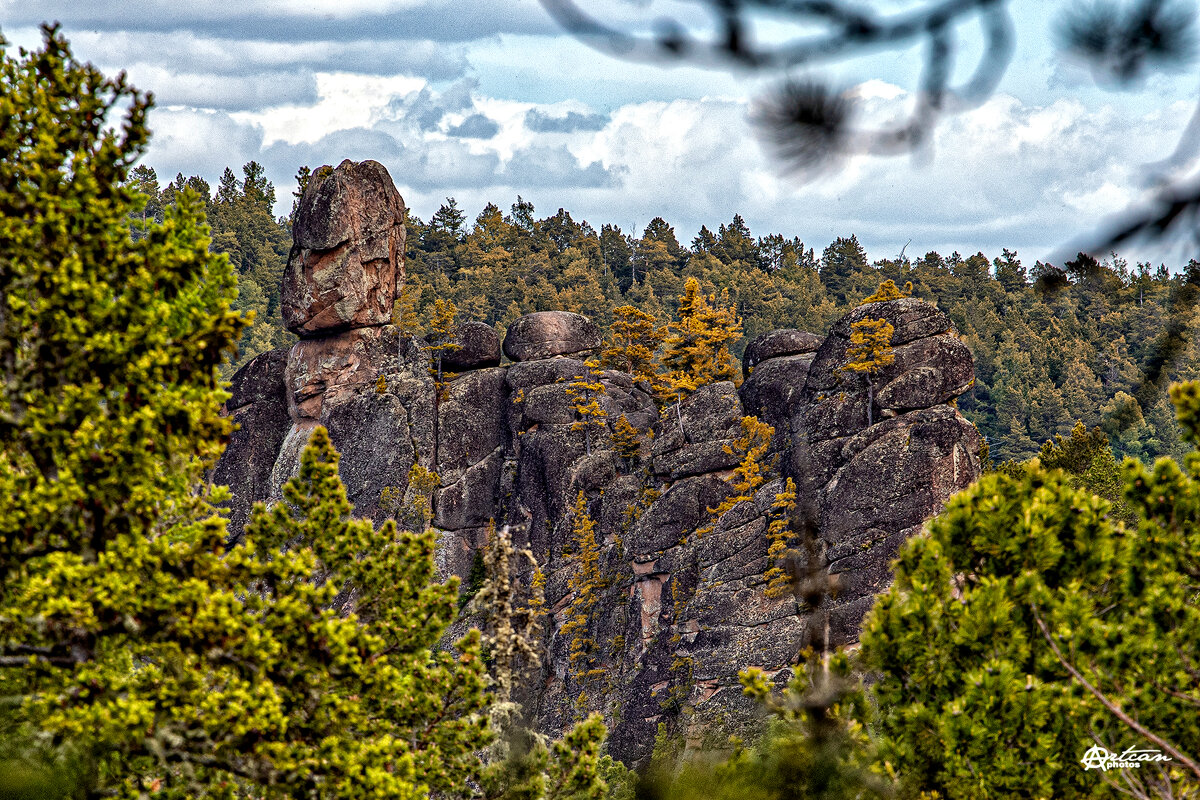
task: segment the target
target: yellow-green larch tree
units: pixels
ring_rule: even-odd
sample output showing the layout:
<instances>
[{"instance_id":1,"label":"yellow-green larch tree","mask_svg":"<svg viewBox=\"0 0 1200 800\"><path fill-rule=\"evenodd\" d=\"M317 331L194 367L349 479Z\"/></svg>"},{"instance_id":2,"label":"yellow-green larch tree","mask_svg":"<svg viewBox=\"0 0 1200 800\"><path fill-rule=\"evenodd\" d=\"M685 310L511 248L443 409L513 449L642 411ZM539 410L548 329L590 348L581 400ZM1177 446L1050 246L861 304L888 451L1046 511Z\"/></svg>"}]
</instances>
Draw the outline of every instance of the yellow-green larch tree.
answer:
<instances>
[{"instance_id":1,"label":"yellow-green larch tree","mask_svg":"<svg viewBox=\"0 0 1200 800\"><path fill-rule=\"evenodd\" d=\"M867 406L868 426L873 424L874 381L882 369L894 362L895 357L891 342L894 331L894 327L884 319L867 318L851 324L850 345L846 354L846 364L839 368L840 374L856 374L862 376L867 390Z\"/></svg>"}]
</instances>

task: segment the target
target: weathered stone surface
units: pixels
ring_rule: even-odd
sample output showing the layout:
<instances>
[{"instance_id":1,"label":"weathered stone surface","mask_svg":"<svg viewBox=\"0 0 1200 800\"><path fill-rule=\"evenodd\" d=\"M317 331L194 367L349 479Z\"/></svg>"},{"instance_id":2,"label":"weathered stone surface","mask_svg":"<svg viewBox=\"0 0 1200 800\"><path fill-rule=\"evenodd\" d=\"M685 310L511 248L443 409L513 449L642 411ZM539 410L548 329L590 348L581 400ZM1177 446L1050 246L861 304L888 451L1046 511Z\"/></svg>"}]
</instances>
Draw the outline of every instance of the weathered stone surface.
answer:
<instances>
[{"instance_id":1,"label":"weathered stone surface","mask_svg":"<svg viewBox=\"0 0 1200 800\"><path fill-rule=\"evenodd\" d=\"M383 487L407 487L407 474L415 460L431 466L434 448L433 406L434 384L428 373L428 356L410 341L400 343L392 326L348 331L321 339L302 340L290 350L285 375L292 424L281 446L271 474L272 498L279 499L278 487L296 473L303 449L317 424L328 428L333 445L342 453L341 475L357 514L379 520L383 518L378 499ZM382 392L377 382L381 375L385 379Z\"/></svg>"},{"instance_id":2,"label":"weathered stone surface","mask_svg":"<svg viewBox=\"0 0 1200 800\"><path fill-rule=\"evenodd\" d=\"M457 482L465 470L484 459L507 442L506 417L507 405L506 372L504 368L497 367L468 372L449 382L445 398L439 405L438 448L437 471L444 486Z\"/></svg>"},{"instance_id":3,"label":"weathered stone surface","mask_svg":"<svg viewBox=\"0 0 1200 800\"><path fill-rule=\"evenodd\" d=\"M508 368L507 379L510 389L516 393L537 386L559 382L569 382L586 374L586 368L582 361L570 358L552 358L548 359L517 363Z\"/></svg>"},{"instance_id":4,"label":"weathered stone surface","mask_svg":"<svg viewBox=\"0 0 1200 800\"><path fill-rule=\"evenodd\" d=\"M864 304L857 307L834 324L829 336L849 339L853 324L867 318L887 320L894 328L892 344L898 346L923 338L953 331L954 327L949 317L935 306L925 301L912 297Z\"/></svg>"},{"instance_id":5,"label":"weathered stone surface","mask_svg":"<svg viewBox=\"0 0 1200 800\"><path fill-rule=\"evenodd\" d=\"M775 428L771 452L780 452L787 449L790 439L790 422L792 409L798 405L814 356L813 353L775 357L761 362L745 380L738 391L745 414L755 416Z\"/></svg>"},{"instance_id":6,"label":"weathered stone surface","mask_svg":"<svg viewBox=\"0 0 1200 800\"><path fill-rule=\"evenodd\" d=\"M394 328L385 329L376 327L351 330L316 339L302 339L290 349L285 376L288 393L289 413L296 419L321 419L325 404L335 405L350 396L374 389L379 375L387 371L389 359L393 361L398 345Z\"/></svg>"},{"instance_id":7,"label":"weathered stone surface","mask_svg":"<svg viewBox=\"0 0 1200 800\"><path fill-rule=\"evenodd\" d=\"M571 475L571 485L574 489L592 493L600 491L616 480L619 470L618 458L613 450L594 450L591 455L586 455L576 461L572 468Z\"/></svg>"},{"instance_id":8,"label":"weathered stone surface","mask_svg":"<svg viewBox=\"0 0 1200 800\"><path fill-rule=\"evenodd\" d=\"M314 172L301 199L293 232L294 242L284 274L281 301L282 316L288 329L302 337L311 337L354 328L386 324L390 319L398 282L403 280L405 232L403 221L405 206L386 169L375 161L352 162L347 159L335 169L323 166Z\"/></svg>"},{"instance_id":9,"label":"weathered stone surface","mask_svg":"<svg viewBox=\"0 0 1200 800\"><path fill-rule=\"evenodd\" d=\"M524 434L521 440L518 459L518 486L519 500L529 514L529 542L535 555L541 563L547 564L559 559L568 546L571 528L569 512L578 490L573 488L573 467L577 459L583 456L585 448L583 432L572 431L570 425L543 425Z\"/></svg>"},{"instance_id":10,"label":"weathered stone surface","mask_svg":"<svg viewBox=\"0 0 1200 800\"><path fill-rule=\"evenodd\" d=\"M636 428L641 431L648 431L658 419L659 415L656 403L644 386L635 383L631 376L612 370L604 370L600 381L605 388L605 394L600 397L601 406L608 415L610 424L614 424L622 414Z\"/></svg>"},{"instance_id":11,"label":"weathered stone surface","mask_svg":"<svg viewBox=\"0 0 1200 800\"><path fill-rule=\"evenodd\" d=\"M231 538L239 539L253 503L268 497L272 491L271 476L278 452L291 426L283 377L288 348L280 348L257 356L235 373L230 386L231 397L225 405L224 413L233 417L235 428L224 453L213 470L211 478L212 483L231 487L230 517L227 529Z\"/></svg>"},{"instance_id":12,"label":"weathered stone surface","mask_svg":"<svg viewBox=\"0 0 1200 800\"><path fill-rule=\"evenodd\" d=\"M481 460L467 468L455 482L437 491L434 498L434 526L444 530L452 530L483 527L499 516L498 493L503 462L503 450L498 448Z\"/></svg>"},{"instance_id":13,"label":"weathered stone surface","mask_svg":"<svg viewBox=\"0 0 1200 800\"><path fill-rule=\"evenodd\" d=\"M654 437L651 454L654 473L673 479L732 468L740 458L724 451L741 432L740 421L744 413L737 392L732 382L719 382L703 387L684 400L677 409L673 406L667 408L654 427Z\"/></svg>"},{"instance_id":14,"label":"weathered stone surface","mask_svg":"<svg viewBox=\"0 0 1200 800\"><path fill-rule=\"evenodd\" d=\"M516 362L506 368L466 366L494 362L465 359L436 404L427 355L414 342L398 342L392 327L364 328L301 341L287 354L257 361L237 379L229 413L273 412L278 456L269 470L255 460L256 480L274 490L294 471L301 449L316 424L326 424L343 454L342 475L358 512L379 518L378 499L384 486L403 487L414 460L436 469L442 481L433 498L436 526L443 531L438 557L442 574L466 576L485 541L488 520L512 526L516 545L529 546L545 576L549 615L543 669L523 687L542 732L559 732L574 720L581 689L610 724L610 752L631 762L648 756L660 720L686 735L701 735L701 726L752 736L761 711L742 695L736 673L745 666L762 666L782 686L807 635L810 616L790 597L766 599L767 525L784 475L772 471L756 494L715 519L712 509L733 492L731 471L739 459L730 452L744 414L753 414L778 428L774 447L812 514L824 559L837 582L837 597L827 601L830 632L838 643L854 641L863 613L890 581L895 552L951 494L978 475L978 435L947 401L970 386L972 359L939 310L919 301L902 300L862 307L838 322L823 342L798 330L774 332L758 341L746 362L754 367L739 393L729 381L708 386L660 415L646 386L623 372L604 370L602 404L611 424L622 414L647 435L641 463L627 463L596 437L589 456L582 431L574 431L568 384L587 372L582 360L600 337L509 331ZM571 635L561 635L571 604L573 505L581 491L595 522L604 586L585 633L596 644L590 678L571 665ZM869 315L888 319L896 326L895 363L876 378L871 425L862 384L837 378L848 344L849 320Z\"/></svg>"},{"instance_id":15,"label":"weathered stone surface","mask_svg":"<svg viewBox=\"0 0 1200 800\"><path fill-rule=\"evenodd\" d=\"M569 393L567 383L552 383L531 388L525 393L524 412L527 423L571 424L576 418L573 399Z\"/></svg>"},{"instance_id":16,"label":"weathered stone surface","mask_svg":"<svg viewBox=\"0 0 1200 800\"><path fill-rule=\"evenodd\" d=\"M233 375L229 389L230 397L223 406L223 413L229 414L252 404L263 402L286 402L283 387L283 375L288 356L289 348L285 346L261 354L252 359Z\"/></svg>"},{"instance_id":17,"label":"weathered stone surface","mask_svg":"<svg viewBox=\"0 0 1200 800\"><path fill-rule=\"evenodd\" d=\"M803 390L793 400L791 411L791 445L788 453L789 473L796 478L802 497L810 498L820 535L826 546L830 572L837 577L837 596L830 608L831 631L837 643L855 640L862 615L891 579L890 564L901 544L944 506L946 499L978 478L980 437L974 427L947 403L970 387L973 377L973 361L969 351L957 338L948 317L925 302L908 298L861 306L837 322L813 358ZM845 362L851 323L868 317L887 319L894 327L894 363L880 371L874 382L874 407L868 416L868 393L862 381L841 377L837 371Z\"/></svg>"},{"instance_id":18,"label":"weathered stone surface","mask_svg":"<svg viewBox=\"0 0 1200 800\"><path fill-rule=\"evenodd\" d=\"M471 321L459 325L453 342L458 348L447 350L442 357L444 371L455 372L499 366L501 359L501 345L499 337L492 327L481 322Z\"/></svg>"},{"instance_id":19,"label":"weathered stone surface","mask_svg":"<svg viewBox=\"0 0 1200 800\"><path fill-rule=\"evenodd\" d=\"M896 362L882 375L875 393L875 403L878 408L901 411L931 407L948 401L964 393L974 380L973 359L969 349L953 335L943 334L922 339L894 348Z\"/></svg>"},{"instance_id":20,"label":"weathered stone surface","mask_svg":"<svg viewBox=\"0 0 1200 800\"><path fill-rule=\"evenodd\" d=\"M407 488L409 472L417 456L413 433L408 425L408 413L400 397L388 392L376 392L372 386L369 391L348 398L343 402L327 406L321 422L327 427L331 442L341 455L339 474L347 490L347 497L354 506L356 516L372 518L377 524L384 519L386 510L379 507L382 490L390 487L401 493Z\"/></svg>"},{"instance_id":21,"label":"weathered stone surface","mask_svg":"<svg viewBox=\"0 0 1200 800\"><path fill-rule=\"evenodd\" d=\"M761 335L757 337L747 345L742 358L744 376L749 377L761 362L774 358L813 353L820 347L825 338L816 334L796 329L777 329Z\"/></svg>"},{"instance_id":22,"label":"weathered stone surface","mask_svg":"<svg viewBox=\"0 0 1200 800\"><path fill-rule=\"evenodd\" d=\"M819 496L823 519L822 536L834 544L850 533L876 527L886 530L896 530L920 524L952 494L973 482L979 475L978 451L980 443L978 431L950 406L939 406L884 420L844 442L840 455L840 465Z\"/></svg>"},{"instance_id":23,"label":"weathered stone surface","mask_svg":"<svg viewBox=\"0 0 1200 800\"><path fill-rule=\"evenodd\" d=\"M807 437L813 441L852 435L866 427L869 419L879 420L883 411L899 411L929 407L949 401L968 389L973 379L973 360L969 351L955 335L949 319L933 306L912 298L862 305L837 322L831 334L818 350L809 368L803 393L792 409L793 439L798 428L803 428ZM893 337L894 361L874 378L875 395L872 413L868 415L868 394L864 377L840 374L847 361L850 328L846 321L869 318L888 319L898 330ZM913 335L922 331L933 331L924 337Z\"/></svg>"},{"instance_id":24,"label":"weathered stone surface","mask_svg":"<svg viewBox=\"0 0 1200 800\"><path fill-rule=\"evenodd\" d=\"M475 561L475 554L486 546L488 529L485 525L481 527L442 531L439 537L439 546L435 556L439 576L444 579L454 576L460 579L460 592L466 590L470 573ZM454 624L448 632L447 641L453 641L465 634L470 627L462 620Z\"/></svg>"},{"instance_id":25,"label":"weathered stone surface","mask_svg":"<svg viewBox=\"0 0 1200 800\"><path fill-rule=\"evenodd\" d=\"M663 551L678 544L681 539L711 521L712 514L708 511L708 507L714 507L733 492L728 483L713 475L685 478L677 482L642 515L629 534L628 547L631 552L649 554Z\"/></svg>"},{"instance_id":26,"label":"weathered stone surface","mask_svg":"<svg viewBox=\"0 0 1200 800\"><path fill-rule=\"evenodd\" d=\"M509 326L503 345L504 354L514 361L518 362L549 358L558 355L568 355L582 353L599 348L601 341L601 333L598 327L588 318L578 314L562 311L547 311L533 313L519 318Z\"/></svg>"}]
</instances>

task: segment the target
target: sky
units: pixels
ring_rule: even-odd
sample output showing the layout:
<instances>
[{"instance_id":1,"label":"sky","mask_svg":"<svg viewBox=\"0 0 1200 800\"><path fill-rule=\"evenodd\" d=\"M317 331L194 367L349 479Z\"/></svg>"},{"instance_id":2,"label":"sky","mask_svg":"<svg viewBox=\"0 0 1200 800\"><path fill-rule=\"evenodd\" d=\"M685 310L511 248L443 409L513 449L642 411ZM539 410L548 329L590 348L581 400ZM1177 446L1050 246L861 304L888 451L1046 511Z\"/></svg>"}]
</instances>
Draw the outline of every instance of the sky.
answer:
<instances>
[{"instance_id":1,"label":"sky","mask_svg":"<svg viewBox=\"0 0 1200 800\"><path fill-rule=\"evenodd\" d=\"M920 49L884 51L788 73L763 73L622 60L602 53L564 32L535 0L0 0L0 32L16 46L35 47L41 21L59 20L77 56L111 73L124 69L136 87L155 93L151 147L144 160L162 179L199 174L214 184L224 169L258 160L277 189L277 214L289 212L298 168L372 158L385 164L411 211L426 220L451 196L472 220L489 200L507 210L519 194L546 217L561 207L596 227L608 222L638 235L652 217L663 216L686 245L703 224L714 230L740 213L755 235L797 236L818 253L837 236L857 235L873 259L909 254L1015 250L1024 262L1054 260L1127 207L1148 197L1147 165L1171 155L1198 99L1196 63L1158 72L1121 92L1095 83L1087 69L1065 56L1054 35L1066 3L1010 0L1017 45L999 88L983 105L941 121L928 147L916 155L856 156L819 175L802 178L786 172L748 120L754 104L783 77L826 79L853 99L863 124L881 125L901 117L914 101ZM665 17L703 33L707 6L696 1L610 0L581 6L623 31L644 31ZM979 26L969 20L959 26L955 76L968 76L979 49ZM1164 248L1137 245L1120 255L1177 266L1196 254L1179 245ZM761 42L797 35L777 19L754 29ZM875 2L886 12L921 6L922 2Z\"/></svg>"}]
</instances>

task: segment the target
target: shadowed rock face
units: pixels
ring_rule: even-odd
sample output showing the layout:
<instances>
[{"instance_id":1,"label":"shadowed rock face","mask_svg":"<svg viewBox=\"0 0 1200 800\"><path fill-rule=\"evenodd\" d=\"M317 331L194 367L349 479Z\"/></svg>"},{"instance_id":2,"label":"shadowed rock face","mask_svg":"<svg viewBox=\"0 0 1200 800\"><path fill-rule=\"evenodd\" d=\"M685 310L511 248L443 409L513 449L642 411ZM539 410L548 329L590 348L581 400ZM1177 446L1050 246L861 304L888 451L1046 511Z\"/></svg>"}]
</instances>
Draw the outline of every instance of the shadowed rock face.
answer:
<instances>
[{"instance_id":1,"label":"shadowed rock face","mask_svg":"<svg viewBox=\"0 0 1200 800\"><path fill-rule=\"evenodd\" d=\"M253 501L270 497L273 489L271 478L276 459L292 423L289 413L284 378L288 348L279 348L257 356L242 367L233 378L230 389L231 397L224 405L223 413L231 417L236 426L226 451L238 457L223 457L213 471L212 483L235 487L230 505L229 531L236 537L246 524Z\"/></svg>"},{"instance_id":2,"label":"shadowed rock face","mask_svg":"<svg viewBox=\"0 0 1200 800\"><path fill-rule=\"evenodd\" d=\"M384 166L371 160L357 163L346 160L334 170L323 166L314 172L301 199L293 231L294 242L284 274L281 301L282 317L289 330L301 337L313 337L355 328L389 323L397 286L402 283L405 237L404 204Z\"/></svg>"},{"instance_id":3,"label":"shadowed rock face","mask_svg":"<svg viewBox=\"0 0 1200 800\"><path fill-rule=\"evenodd\" d=\"M480 323L462 325L456 373L435 391L426 349L370 315L340 315L338 325L323 329L320 310L305 319L318 321L291 350L263 354L237 373L227 411L242 424L213 475L233 485L232 531L239 531L252 501L277 498L314 426L326 425L342 455L341 474L357 513L380 521L390 513L380 498L404 493L414 463L439 473L432 499L435 526L441 530L438 560L444 574L466 577L491 523L511 526L517 546L528 546L547 577L543 668L527 680L523 701L543 732L560 733L583 711L601 710L610 726L610 751L631 763L648 756L659 721L695 733L702 725L735 734L757 724L758 712L741 693L737 671L758 665L785 682L810 625L828 626L837 642L852 641L875 595L888 585L897 548L979 473L979 435L949 402L970 387L973 361L944 314L922 300L904 299L861 306L836 323L827 337L799 331L773 331L749 345L744 384L714 383L660 412L645 386L619 370L601 374L609 426L622 414L645 436L639 457L620 457L605 436L594 436L590 453L565 389L601 342L597 327L581 315L542 311L511 324L502 349L513 363L499 364L498 336ZM814 612L800 610L794 597L766 598L767 536L773 502L786 477L793 477L819 537L817 552L837 583L837 593ZM396 209L387 191L376 192L378 173L359 165L323 177L332 187L305 193L311 224L297 227L297 250L328 253L356 239L345 231L387 228L383 222L344 223L345 209L370 196L385 210L359 215L366 220L386 220ZM587 665L571 664L571 637L561 634L573 600L572 507L581 491L596 527L604 585L589 618ZM713 509L731 495L741 417L753 414L775 426L775 466L755 493L715 520ZM887 319L894 327L895 362L875 378L871 425L861 378L842 376L851 323L867 317ZM358 288L329 294L301 269L291 280L314 282L296 296L357 297Z\"/></svg>"}]
</instances>

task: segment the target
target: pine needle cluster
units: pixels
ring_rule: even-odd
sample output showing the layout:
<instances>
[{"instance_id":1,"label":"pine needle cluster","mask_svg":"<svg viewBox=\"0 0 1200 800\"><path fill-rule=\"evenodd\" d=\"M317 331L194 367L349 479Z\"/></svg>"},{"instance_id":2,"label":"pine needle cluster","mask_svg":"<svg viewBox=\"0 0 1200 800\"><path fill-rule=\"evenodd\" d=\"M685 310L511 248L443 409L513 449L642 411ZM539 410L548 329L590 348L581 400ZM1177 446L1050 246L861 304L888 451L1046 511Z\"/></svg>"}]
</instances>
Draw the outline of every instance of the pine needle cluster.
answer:
<instances>
[{"instance_id":1,"label":"pine needle cluster","mask_svg":"<svg viewBox=\"0 0 1200 800\"><path fill-rule=\"evenodd\" d=\"M586 374L568 384L566 391L576 415L576 419L572 424L572 431L583 431L585 436L585 453L591 456L593 443L603 438L607 433L607 413L600 404L599 398L607 392L601 380L600 362L594 359L590 359L585 362Z\"/></svg>"}]
</instances>

